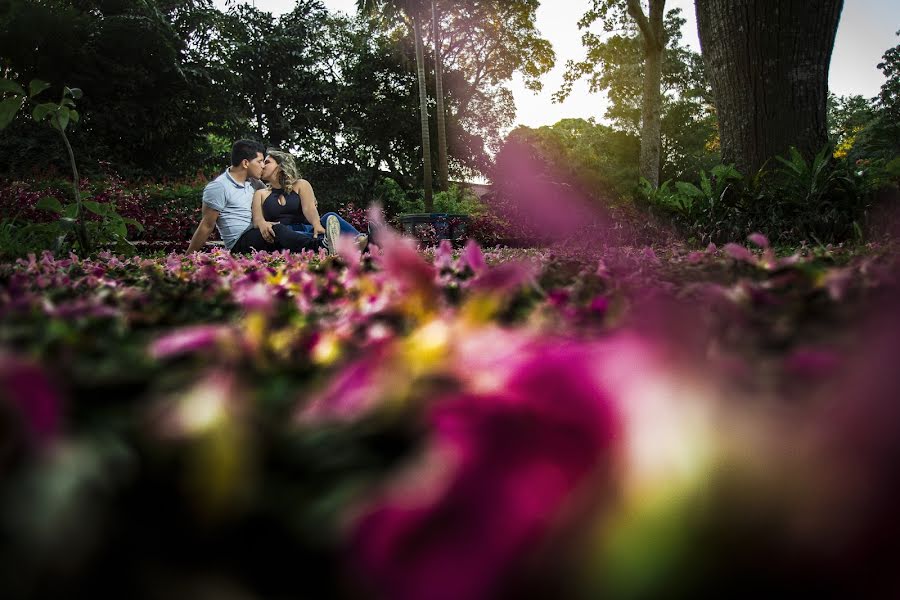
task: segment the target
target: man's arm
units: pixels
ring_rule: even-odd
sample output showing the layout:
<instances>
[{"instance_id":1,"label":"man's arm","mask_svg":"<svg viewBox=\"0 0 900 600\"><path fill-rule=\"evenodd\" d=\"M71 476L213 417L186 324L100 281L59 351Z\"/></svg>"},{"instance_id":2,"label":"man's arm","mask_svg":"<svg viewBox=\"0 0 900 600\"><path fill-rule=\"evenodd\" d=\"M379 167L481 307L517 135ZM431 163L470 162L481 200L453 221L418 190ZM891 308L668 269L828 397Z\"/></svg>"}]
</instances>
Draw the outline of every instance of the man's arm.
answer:
<instances>
[{"instance_id":1,"label":"man's arm","mask_svg":"<svg viewBox=\"0 0 900 600\"><path fill-rule=\"evenodd\" d=\"M203 247L211 234L214 228L220 212L204 204L202 210L202 216L201 221L196 230L192 238L189 246L187 250L188 254L198 251Z\"/></svg>"}]
</instances>

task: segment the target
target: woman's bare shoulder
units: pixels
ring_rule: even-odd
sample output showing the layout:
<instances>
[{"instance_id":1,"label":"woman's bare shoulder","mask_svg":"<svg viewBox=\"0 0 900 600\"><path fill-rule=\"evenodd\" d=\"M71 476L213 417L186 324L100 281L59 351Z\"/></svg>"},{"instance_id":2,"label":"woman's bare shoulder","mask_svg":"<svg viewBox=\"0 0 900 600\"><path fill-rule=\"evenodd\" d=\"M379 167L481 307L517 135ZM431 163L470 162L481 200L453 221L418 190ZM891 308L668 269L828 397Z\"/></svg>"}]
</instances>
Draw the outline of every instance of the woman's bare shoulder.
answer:
<instances>
[{"instance_id":1,"label":"woman's bare shoulder","mask_svg":"<svg viewBox=\"0 0 900 600\"><path fill-rule=\"evenodd\" d=\"M295 181L293 185L293 189L295 192L299 192L303 190L308 190L312 188L311 184L306 180L301 178Z\"/></svg>"}]
</instances>

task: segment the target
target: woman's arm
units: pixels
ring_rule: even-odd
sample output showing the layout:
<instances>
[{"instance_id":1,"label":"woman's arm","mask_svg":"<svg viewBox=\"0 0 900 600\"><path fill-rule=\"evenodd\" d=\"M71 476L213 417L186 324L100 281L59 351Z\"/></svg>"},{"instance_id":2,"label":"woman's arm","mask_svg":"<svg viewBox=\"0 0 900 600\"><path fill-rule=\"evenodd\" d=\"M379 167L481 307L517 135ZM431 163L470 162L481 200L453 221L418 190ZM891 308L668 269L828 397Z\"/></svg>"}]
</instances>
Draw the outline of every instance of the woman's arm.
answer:
<instances>
[{"instance_id":1,"label":"woman's arm","mask_svg":"<svg viewBox=\"0 0 900 600\"><path fill-rule=\"evenodd\" d=\"M301 204L301 210L304 216L313 227L313 235L324 234L325 231L321 224L319 214L317 208L317 203L313 189L309 182L304 179L294 182L293 189L300 196Z\"/></svg>"}]
</instances>

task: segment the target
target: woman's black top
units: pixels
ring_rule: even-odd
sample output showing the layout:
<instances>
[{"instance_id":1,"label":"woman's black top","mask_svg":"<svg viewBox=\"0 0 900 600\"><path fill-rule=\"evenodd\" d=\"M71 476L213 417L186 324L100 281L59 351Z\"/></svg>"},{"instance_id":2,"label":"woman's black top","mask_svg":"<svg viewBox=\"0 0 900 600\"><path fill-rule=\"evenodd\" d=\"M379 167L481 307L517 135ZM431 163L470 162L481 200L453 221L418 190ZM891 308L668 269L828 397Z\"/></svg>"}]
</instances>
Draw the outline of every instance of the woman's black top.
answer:
<instances>
[{"instance_id":1,"label":"woman's black top","mask_svg":"<svg viewBox=\"0 0 900 600\"><path fill-rule=\"evenodd\" d=\"M300 198L297 192L292 191L285 195L283 189L273 189L271 194L263 200L262 207L263 215L266 221L273 222L279 222L286 225L298 224L302 224L307 222L301 211L301 203ZM281 205L278 198L283 196L285 200L285 204Z\"/></svg>"}]
</instances>

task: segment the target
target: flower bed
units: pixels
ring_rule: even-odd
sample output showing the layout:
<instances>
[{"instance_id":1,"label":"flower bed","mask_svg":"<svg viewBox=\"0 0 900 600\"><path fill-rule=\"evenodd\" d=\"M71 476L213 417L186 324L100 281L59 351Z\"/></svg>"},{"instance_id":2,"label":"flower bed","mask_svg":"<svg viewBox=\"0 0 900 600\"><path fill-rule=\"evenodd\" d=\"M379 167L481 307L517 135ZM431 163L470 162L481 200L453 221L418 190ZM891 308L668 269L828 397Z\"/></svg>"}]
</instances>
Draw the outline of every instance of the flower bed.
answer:
<instances>
[{"instance_id":1,"label":"flower bed","mask_svg":"<svg viewBox=\"0 0 900 600\"><path fill-rule=\"evenodd\" d=\"M9 597L53 597L61 594L179 596L457 598L663 595L677 589L698 597L752 584L754 590L891 590L899 446L895 258L889 247L848 253L838 249L778 257L761 235L752 244L690 252L682 248L610 248L588 261L547 250L466 247L455 255L448 243L421 254L387 230L382 252L365 258L261 253L240 258L221 251L151 258L34 256L0 266L0 334L2 514Z\"/></svg>"}]
</instances>

